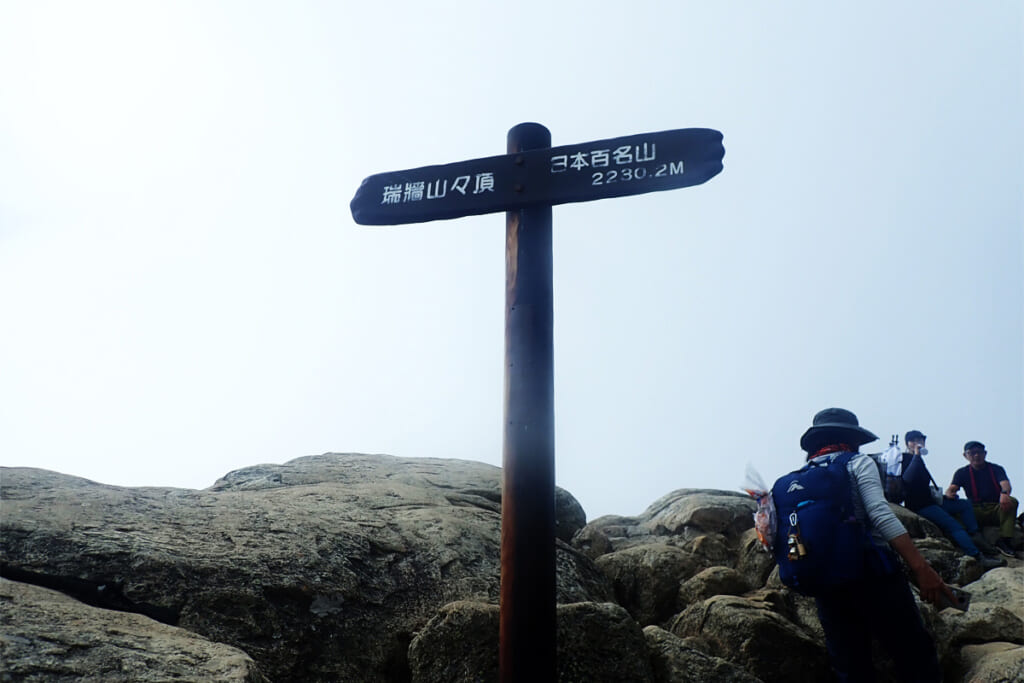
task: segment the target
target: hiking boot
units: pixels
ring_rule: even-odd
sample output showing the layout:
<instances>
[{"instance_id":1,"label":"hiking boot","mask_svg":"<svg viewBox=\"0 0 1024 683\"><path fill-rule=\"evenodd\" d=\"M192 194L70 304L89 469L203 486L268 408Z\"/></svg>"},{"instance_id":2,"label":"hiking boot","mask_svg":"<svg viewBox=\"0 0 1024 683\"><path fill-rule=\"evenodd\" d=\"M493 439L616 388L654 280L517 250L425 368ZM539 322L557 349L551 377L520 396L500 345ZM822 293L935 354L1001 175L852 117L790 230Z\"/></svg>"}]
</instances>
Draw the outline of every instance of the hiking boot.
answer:
<instances>
[{"instance_id":1,"label":"hiking boot","mask_svg":"<svg viewBox=\"0 0 1024 683\"><path fill-rule=\"evenodd\" d=\"M979 554L975 558L984 570L1005 566L1006 562L1002 557L989 557Z\"/></svg>"},{"instance_id":2,"label":"hiking boot","mask_svg":"<svg viewBox=\"0 0 1024 683\"><path fill-rule=\"evenodd\" d=\"M1015 557L1015 552L1010 543L1009 539L1001 538L995 542L995 548L1002 554L1008 557Z\"/></svg>"},{"instance_id":3,"label":"hiking boot","mask_svg":"<svg viewBox=\"0 0 1024 683\"><path fill-rule=\"evenodd\" d=\"M985 555L994 556L1001 552L994 545L990 544L981 532L976 532L971 535L971 539L979 550Z\"/></svg>"}]
</instances>

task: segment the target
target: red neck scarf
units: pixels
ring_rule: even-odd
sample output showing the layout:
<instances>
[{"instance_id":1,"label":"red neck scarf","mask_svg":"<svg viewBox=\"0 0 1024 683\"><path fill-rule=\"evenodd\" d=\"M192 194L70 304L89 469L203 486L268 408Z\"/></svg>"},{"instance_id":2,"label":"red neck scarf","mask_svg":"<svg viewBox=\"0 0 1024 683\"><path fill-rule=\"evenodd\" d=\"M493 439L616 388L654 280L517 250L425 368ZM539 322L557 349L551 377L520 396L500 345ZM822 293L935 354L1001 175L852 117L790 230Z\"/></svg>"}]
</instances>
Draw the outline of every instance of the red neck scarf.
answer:
<instances>
[{"instance_id":1,"label":"red neck scarf","mask_svg":"<svg viewBox=\"0 0 1024 683\"><path fill-rule=\"evenodd\" d=\"M856 449L846 444L832 444L824 447L809 456L808 460L819 456L837 452L856 452Z\"/></svg>"}]
</instances>

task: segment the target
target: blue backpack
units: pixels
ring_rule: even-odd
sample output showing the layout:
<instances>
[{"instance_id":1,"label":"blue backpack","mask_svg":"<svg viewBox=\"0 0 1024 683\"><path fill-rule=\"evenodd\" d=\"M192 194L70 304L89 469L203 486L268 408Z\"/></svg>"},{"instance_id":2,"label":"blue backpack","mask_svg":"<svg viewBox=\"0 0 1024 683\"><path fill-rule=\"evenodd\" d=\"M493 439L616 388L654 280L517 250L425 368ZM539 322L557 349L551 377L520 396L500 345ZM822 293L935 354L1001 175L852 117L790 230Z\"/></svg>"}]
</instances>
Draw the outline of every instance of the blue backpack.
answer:
<instances>
[{"instance_id":1,"label":"blue backpack","mask_svg":"<svg viewBox=\"0 0 1024 683\"><path fill-rule=\"evenodd\" d=\"M865 526L857 520L854 513L853 490L846 466L856 453L842 452L818 462L812 460L803 467L778 479L772 488L772 495L778 518L773 550L782 583L804 595L818 596L866 576L869 552L875 547Z\"/></svg>"}]
</instances>

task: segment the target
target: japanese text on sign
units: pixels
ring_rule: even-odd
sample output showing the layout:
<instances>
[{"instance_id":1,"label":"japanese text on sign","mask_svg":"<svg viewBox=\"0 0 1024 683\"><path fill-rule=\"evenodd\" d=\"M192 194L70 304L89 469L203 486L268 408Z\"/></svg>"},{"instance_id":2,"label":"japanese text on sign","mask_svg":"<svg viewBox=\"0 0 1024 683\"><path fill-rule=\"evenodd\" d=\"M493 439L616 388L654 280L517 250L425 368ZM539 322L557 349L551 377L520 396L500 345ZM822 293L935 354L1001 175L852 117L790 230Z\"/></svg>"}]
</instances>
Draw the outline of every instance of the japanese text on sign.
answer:
<instances>
[{"instance_id":1,"label":"japanese text on sign","mask_svg":"<svg viewBox=\"0 0 1024 683\"><path fill-rule=\"evenodd\" d=\"M684 174L684 161L673 161L648 165L644 163L657 161L656 144L652 142L642 142L637 144L554 155L550 157L550 172L553 174L591 169L591 185L605 185L618 182L623 182Z\"/></svg>"},{"instance_id":2,"label":"japanese text on sign","mask_svg":"<svg viewBox=\"0 0 1024 683\"><path fill-rule=\"evenodd\" d=\"M350 204L354 220L361 225L392 225L440 220L501 211L512 211L531 206L555 205L677 189L703 183L722 171L722 133L713 129L690 128L634 135L550 148L543 148L451 163L376 174L365 179Z\"/></svg>"},{"instance_id":3,"label":"japanese text on sign","mask_svg":"<svg viewBox=\"0 0 1024 683\"><path fill-rule=\"evenodd\" d=\"M644 142L640 144L619 146L613 149L602 149L551 156L551 173L560 173L571 169L577 171L586 168L594 168L624 165L656 160L656 144Z\"/></svg>"},{"instance_id":4,"label":"japanese text on sign","mask_svg":"<svg viewBox=\"0 0 1024 683\"><path fill-rule=\"evenodd\" d=\"M381 204L395 204L444 198L450 190L464 196L468 193L477 194L494 191L494 175L491 171L472 175L463 175L452 179L450 186L447 178L436 179L430 182L424 181L405 182L404 184L393 184L384 186Z\"/></svg>"}]
</instances>

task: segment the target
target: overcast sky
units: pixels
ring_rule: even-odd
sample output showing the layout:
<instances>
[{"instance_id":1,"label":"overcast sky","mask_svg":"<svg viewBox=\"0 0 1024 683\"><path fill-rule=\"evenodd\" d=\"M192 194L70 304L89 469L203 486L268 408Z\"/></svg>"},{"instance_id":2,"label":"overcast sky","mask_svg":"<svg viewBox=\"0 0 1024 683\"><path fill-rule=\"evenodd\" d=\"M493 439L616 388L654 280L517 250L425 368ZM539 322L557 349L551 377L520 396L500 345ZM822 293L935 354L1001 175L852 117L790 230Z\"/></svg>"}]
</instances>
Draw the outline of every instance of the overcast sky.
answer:
<instances>
[{"instance_id":1,"label":"overcast sky","mask_svg":"<svg viewBox=\"0 0 1024 683\"><path fill-rule=\"evenodd\" d=\"M724 134L724 171L702 186L554 208L556 479L579 499L589 516L639 513L658 497L683 486L739 489L749 462L769 481L800 464L799 437L821 407L845 406L881 438L867 450L882 451L892 434L918 428L928 435L930 470L948 483L967 440L981 440L1024 492L1024 6L1017 2L800 3L615 2L60 2L0 0L0 465L42 467L110 484L204 488L232 469L327 452L364 452L501 462L504 330L504 214L394 227L357 227L348 206L362 179L374 173L504 154L507 130L524 120L543 123L559 145L675 128L708 127Z\"/></svg>"}]
</instances>

